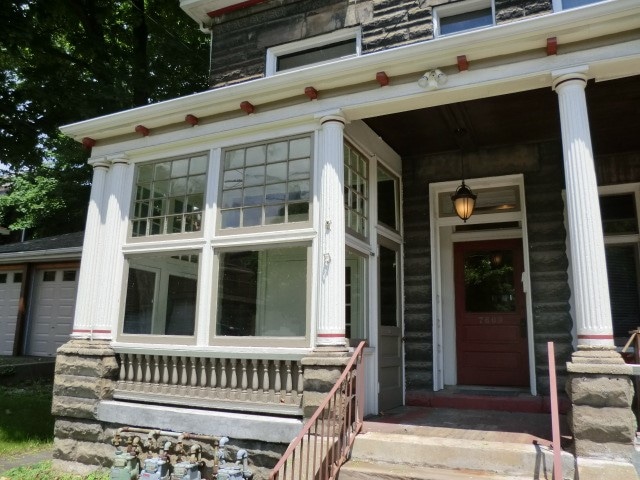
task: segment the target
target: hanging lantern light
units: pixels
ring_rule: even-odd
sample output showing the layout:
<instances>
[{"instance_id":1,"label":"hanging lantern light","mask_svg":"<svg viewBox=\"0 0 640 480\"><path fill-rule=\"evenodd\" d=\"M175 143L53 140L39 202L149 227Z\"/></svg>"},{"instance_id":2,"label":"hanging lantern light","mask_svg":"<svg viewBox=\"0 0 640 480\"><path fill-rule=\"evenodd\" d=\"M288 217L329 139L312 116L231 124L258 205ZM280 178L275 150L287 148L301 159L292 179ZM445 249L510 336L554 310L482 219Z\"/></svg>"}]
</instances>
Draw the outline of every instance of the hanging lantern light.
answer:
<instances>
[{"instance_id":1,"label":"hanging lantern light","mask_svg":"<svg viewBox=\"0 0 640 480\"><path fill-rule=\"evenodd\" d=\"M456 213L465 223L471 217L476 203L477 195L472 192L470 188L466 186L464 179L464 159L461 154L462 183L451 197L452 202Z\"/></svg>"}]
</instances>

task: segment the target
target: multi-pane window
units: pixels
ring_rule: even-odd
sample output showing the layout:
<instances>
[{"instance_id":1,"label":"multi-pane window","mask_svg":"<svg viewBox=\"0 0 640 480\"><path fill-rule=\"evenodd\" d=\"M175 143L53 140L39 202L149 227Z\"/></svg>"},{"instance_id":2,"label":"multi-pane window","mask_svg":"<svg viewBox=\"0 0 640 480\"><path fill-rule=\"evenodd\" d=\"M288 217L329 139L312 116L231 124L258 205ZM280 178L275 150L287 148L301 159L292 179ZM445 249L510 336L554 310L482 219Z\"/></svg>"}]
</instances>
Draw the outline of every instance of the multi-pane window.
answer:
<instances>
[{"instance_id":1,"label":"multi-pane window","mask_svg":"<svg viewBox=\"0 0 640 480\"><path fill-rule=\"evenodd\" d=\"M367 338L366 323L366 306L367 298L366 294L367 276L367 260L365 256L348 250L346 253L345 263L345 335L353 346L357 341Z\"/></svg>"},{"instance_id":2,"label":"multi-pane window","mask_svg":"<svg viewBox=\"0 0 640 480\"><path fill-rule=\"evenodd\" d=\"M252 227L308 221L311 190L311 136L284 139L266 143L228 150L224 154L222 181L222 193L220 205L220 228Z\"/></svg>"},{"instance_id":3,"label":"multi-pane window","mask_svg":"<svg viewBox=\"0 0 640 480\"><path fill-rule=\"evenodd\" d=\"M605 194L600 197L600 206L605 242L605 250L614 335L617 344L623 345L629 337L629 332L637 328L640 315L640 276L639 231L636 192L632 191Z\"/></svg>"},{"instance_id":4,"label":"multi-pane window","mask_svg":"<svg viewBox=\"0 0 640 480\"><path fill-rule=\"evenodd\" d=\"M345 224L347 228L364 237L368 236L368 203L369 199L368 188L368 163L364 156L349 144L344 143L344 192L345 214Z\"/></svg>"},{"instance_id":5,"label":"multi-pane window","mask_svg":"<svg viewBox=\"0 0 640 480\"><path fill-rule=\"evenodd\" d=\"M490 26L494 24L494 19L493 6L491 0L475 0L473 1L459 2L434 8L434 14L435 34L438 36L452 34L484 27Z\"/></svg>"},{"instance_id":6,"label":"multi-pane window","mask_svg":"<svg viewBox=\"0 0 640 480\"><path fill-rule=\"evenodd\" d=\"M378 222L395 230L399 230L398 220L399 192L399 183L397 178L378 166L377 171L377 208Z\"/></svg>"},{"instance_id":7,"label":"multi-pane window","mask_svg":"<svg viewBox=\"0 0 640 480\"><path fill-rule=\"evenodd\" d=\"M194 336L195 330L195 319L197 288L198 256L194 254L181 256L155 255L148 255L129 258L129 265L123 326L122 330L123 334L174 335Z\"/></svg>"},{"instance_id":8,"label":"multi-pane window","mask_svg":"<svg viewBox=\"0 0 640 480\"><path fill-rule=\"evenodd\" d=\"M221 336L259 336L282 337L304 337L306 333L307 317L307 279L308 247L284 247L258 250L224 251L219 254L218 304L216 335Z\"/></svg>"},{"instance_id":9,"label":"multi-pane window","mask_svg":"<svg viewBox=\"0 0 640 480\"><path fill-rule=\"evenodd\" d=\"M135 182L135 200L133 205L132 224L132 236L136 237L199 231L201 229L208 158L204 155L196 156L140 165L136 167Z\"/></svg>"}]
</instances>

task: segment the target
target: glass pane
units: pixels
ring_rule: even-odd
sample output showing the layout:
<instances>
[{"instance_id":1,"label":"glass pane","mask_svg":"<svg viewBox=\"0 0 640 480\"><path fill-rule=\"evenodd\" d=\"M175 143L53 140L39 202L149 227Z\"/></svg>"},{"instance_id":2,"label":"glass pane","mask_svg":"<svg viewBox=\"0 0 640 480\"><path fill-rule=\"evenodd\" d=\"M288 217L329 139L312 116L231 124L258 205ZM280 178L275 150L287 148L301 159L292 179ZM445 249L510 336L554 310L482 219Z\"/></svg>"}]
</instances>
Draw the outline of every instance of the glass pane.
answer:
<instances>
[{"instance_id":1,"label":"glass pane","mask_svg":"<svg viewBox=\"0 0 640 480\"><path fill-rule=\"evenodd\" d=\"M638 233L638 225L636 208L635 203L635 196L632 192L626 194L600 196L600 206L603 226L603 230L606 235L627 234L634 234Z\"/></svg>"},{"instance_id":2,"label":"glass pane","mask_svg":"<svg viewBox=\"0 0 640 480\"><path fill-rule=\"evenodd\" d=\"M3 283L7 283L7 273L0 273L0 283L5 284Z\"/></svg>"},{"instance_id":3,"label":"glass pane","mask_svg":"<svg viewBox=\"0 0 640 480\"><path fill-rule=\"evenodd\" d=\"M187 190L189 194L198 193L202 193L205 191L205 187L206 179L205 175L199 175L195 176L189 177L188 182L188 190Z\"/></svg>"},{"instance_id":4,"label":"glass pane","mask_svg":"<svg viewBox=\"0 0 640 480\"><path fill-rule=\"evenodd\" d=\"M310 155L311 141L309 137L298 139L290 141L290 151L289 158L296 158L309 157Z\"/></svg>"},{"instance_id":5,"label":"glass pane","mask_svg":"<svg viewBox=\"0 0 640 480\"><path fill-rule=\"evenodd\" d=\"M226 152L225 159L225 170L241 168L244 167L244 149L237 150L231 151Z\"/></svg>"},{"instance_id":6,"label":"glass pane","mask_svg":"<svg viewBox=\"0 0 640 480\"><path fill-rule=\"evenodd\" d=\"M262 207L254 207L250 208L243 208L243 221L242 223L244 227L261 225L262 221Z\"/></svg>"},{"instance_id":7,"label":"glass pane","mask_svg":"<svg viewBox=\"0 0 640 480\"><path fill-rule=\"evenodd\" d=\"M272 224L280 224L285 222L285 205L283 204L281 205L271 205L265 207L265 223L269 225Z\"/></svg>"},{"instance_id":8,"label":"glass pane","mask_svg":"<svg viewBox=\"0 0 640 480\"><path fill-rule=\"evenodd\" d=\"M276 70L278 71L290 69L321 62L324 62L335 59L356 54L356 38L345 40L300 51L278 57Z\"/></svg>"},{"instance_id":9,"label":"glass pane","mask_svg":"<svg viewBox=\"0 0 640 480\"><path fill-rule=\"evenodd\" d=\"M287 160L288 154L288 142L285 141L269 144L267 150L267 161L270 163Z\"/></svg>"},{"instance_id":10,"label":"glass pane","mask_svg":"<svg viewBox=\"0 0 640 480\"><path fill-rule=\"evenodd\" d=\"M378 168L377 173L378 213L378 222L397 230L398 229L397 220L397 191L395 179L388 174L385 170Z\"/></svg>"},{"instance_id":11,"label":"glass pane","mask_svg":"<svg viewBox=\"0 0 640 480\"><path fill-rule=\"evenodd\" d=\"M146 184L141 184L137 186L136 195L136 199L139 200L149 199L151 196L151 184L149 183L144 183Z\"/></svg>"},{"instance_id":12,"label":"glass pane","mask_svg":"<svg viewBox=\"0 0 640 480\"><path fill-rule=\"evenodd\" d=\"M307 247L293 247L259 251L223 252L219 254L220 265L216 333L223 336L250 336L303 337L306 331Z\"/></svg>"},{"instance_id":13,"label":"glass pane","mask_svg":"<svg viewBox=\"0 0 640 480\"><path fill-rule=\"evenodd\" d=\"M381 245L380 246L379 262L380 310L380 324L383 326L398 326L398 296L397 273L397 253L393 250Z\"/></svg>"},{"instance_id":14,"label":"glass pane","mask_svg":"<svg viewBox=\"0 0 640 480\"><path fill-rule=\"evenodd\" d=\"M286 181L287 177L287 165L284 161L279 163L271 164L267 165L266 170L266 183L275 183L282 182Z\"/></svg>"},{"instance_id":15,"label":"glass pane","mask_svg":"<svg viewBox=\"0 0 640 480\"><path fill-rule=\"evenodd\" d=\"M262 205L264 198L264 189L263 185L258 187L244 188L243 201L244 206L253 206Z\"/></svg>"},{"instance_id":16,"label":"glass pane","mask_svg":"<svg viewBox=\"0 0 640 480\"><path fill-rule=\"evenodd\" d=\"M246 166L264 164L266 160L266 148L263 144L258 146L250 147L246 149Z\"/></svg>"},{"instance_id":17,"label":"glass pane","mask_svg":"<svg viewBox=\"0 0 640 480\"><path fill-rule=\"evenodd\" d=\"M236 228L240 226L240 209L235 209L233 210L227 210L221 212L221 228Z\"/></svg>"},{"instance_id":18,"label":"glass pane","mask_svg":"<svg viewBox=\"0 0 640 480\"><path fill-rule=\"evenodd\" d=\"M184 197L180 197L178 198L174 198L168 199L168 203L169 207L167 213L170 214L184 213L184 208L185 204L184 201Z\"/></svg>"},{"instance_id":19,"label":"glass pane","mask_svg":"<svg viewBox=\"0 0 640 480\"><path fill-rule=\"evenodd\" d=\"M231 170L224 173L223 182L223 188L225 189L234 188L238 188L243 186L243 170Z\"/></svg>"},{"instance_id":20,"label":"glass pane","mask_svg":"<svg viewBox=\"0 0 640 480\"><path fill-rule=\"evenodd\" d=\"M465 253L464 262L465 294L465 308L467 312L515 312L516 308L513 256L511 250L496 250L491 252L486 251Z\"/></svg>"},{"instance_id":21,"label":"glass pane","mask_svg":"<svg viewBox=\"0 0 640 480\"><path fill-rule=\"evenodd\" d=\"M562 3L563 9L569 9L600 2L601 0L562 0Z\"/></svg>"},{"instance_id":22,"label":"glass pane","mask_svg":"<svg viewBox=\"0 0 640 480\"><path fill-rule=\"evenodd\" d=\"M191 159L190 163L189 174L194 175L206 173L207 167L207 156L201 156L199 157L195 157Z\"/></svg>"},{"instance_id":23,"label":"glass pane","mask_svg":"<svg viewBox=\"0 0 640 480\"><path fill-rule=\"evenodd\" d=\"M189 159L180 159L172 162L172 168L171 177L173 178L186 176L188 174L189 166Z\"/></svg>"},{"instance_id":24,"label":"glass pane","mask_svg":"<svg viewBox=\"0 0 640 480\"><path fill-rule=\"evenodd\" d=\"M367 338L365 316L367 275L366 274L366 258L351 252L346 252L345 285L345 312L346 330L345 334L346 338L359 340Z\"/></svg>"},{"instance_id":25,"label":"glass pane","mask_svg":"<svg viewBox=\"0 0 640 480\"><path fill-rule=\"evenodd\" d=\"M310 166L310 161L308 158L306 159L297 160L289 162L289 174L288 176L289 180L297 180L309 178Z\"/></svg>"},{"instance_id":26,"label":"glass pane","mask_svg":"<svg viewBox=\"0 0 640 480\"><path fill-rule=\"evenodd\" d=\"M171 182L168 180L164 180L162 181L158 181L154 183L154 190L153 194L154 198L159 198L164 197L169 195L170 191Z\"/></svg>"},{"instance_id":27,"label":"glass pane","mask_svg":"<svg viewBox=\"0 0 640 480\"><path fill-rule=\"evenodd\" d=\"M167 305L165 327L165 334L170 335L194 335L197 286L197 279L173 275L169 275L169 282L167 296Z\"/></svg>"},{"instance_id":28,"label":"glass pane","mask_svg":"<svg viewBox=\"0 0 640 480\"><path fill-rule=\"evenodd\" d=\"M178 179L171 180L171 196L180 196L186 194L187 182L187 177L177 178Z\"/></svg>"},{"instance_id":29,"label":"glass pane","mask_svg":"<svg viewBox=\"0 0 640 480\"><path fill-rule=\"evenodd\" d=\"M306 181L289 182L288 189L288 201L303 200L309 200L310 196L310 183L307 179Z\"/></svg>"},{"instance_id":30,"label":"glass pane","mask_svg":"<svg viewBox=\"0 0 640 480\"><path fill-rule=\"evenodd\" d=\"M289 204L288 221L291 222L307 221L309 218L309 203L293 203Z\"/></svg>"},{"instance_id":31,"label":"glass pane","mask_svg":"<svg viewBox=\"0 0 640 480\"><path fill-rule=\"evenodd\" d=\"M228 190L223 193L222 200L222 208L238 207L242 206L242 189L234 189L232 190Z\"/></svg>"},{"instance_id":32,"label":"glass pane","mask_svg":"<svg viewBox=\"0 0 640 480\"><path fill-rule=\"evenodd\" d=\"M142 270L135 268L129 268L126 297L123 329L123 333L128 334L150 334L153 314L155 286L155 280L156 276L154 272Z\"/></svg>"},{"instance_id":33,"label":"glass pane","mask_svg":"<svg viewBox=\"0 0 640 480\"><path fill-rule=\"evenodd\" d=\"M605 248L607 268L613 323L614 336L625 340L619 343L623 344L630 336L629 332L638 328L638 323L640 319L640 302L638 286L638 249L636 245L607 245Z\"/></svg>"},{"instance_id":34,"label":"glass pane","mask_svg":"<svg viewBox=\"0 0 640 480\"><path fill-rule=\"evenodd\" d=\"M153 175L154 169L153 165L141 165L138 169L137 183L147 183L153 181Z\"/></svg>"},{"instance_id":35,"label":"glass pane","mask_svg":"<svg viewBox=\"0 0 640 480\"><path fill-rule=\"evenodd\" d=\"M16 283L21 283L22 281L23 274L20 272L15 272L13 276L13 282ZM74 272L75 274L75 271Z\"/></svg>"},{"instance_id":36,"label":"glass pane","mask_svg":"<svg viewBox=\"0 0 640 480\"><path fill-rule=\"evenodd\" d=\"M264 164L260 166L245 168L244 178L246 186L261 185L265 184L265 169Z\"/></svg>"},{"instance_id":37,"label":"glass pane","mask_svg":"<svg viewBox=\"0 0 640 480\"><path fill-rule=\"evenodd\" d=\"M192 212L196 211L201 212L203 209L203 194L197 194L195 195L191 195L187 197L186 212Z\"/></svg>"},{"instance_id":38,"label":"glass pane","mask_svg":"<svg viewBox=\"0 0 640 480\"><path fill-rule=\"evenodd\" d=\"M184 222L184 232L200 231L201 227L201 213L186 215L183 216Z\"/></svg>"},{"instance_id":39,"label":"glass pane","mask_svg":"<svg viewBox=\"0 0 640 480\"><path fill-rule=\"evenodd\" d=\"M485 9L478 10L471 12L467 12L455 15L440 17L440 34L443 35L472 29L493 24L493 17L491 8L487 8Z\"/></svg>"},{"instance_id":40,"label":"glass pane","mask_svg":"<svg viewBox=\"0 0 640 480\"><path fill-rule=\"evenodd\" d=\"M167 220L169 228L169 233L180 233L183 231L182 228L182 215L175 215L177 216L173 216L167 217Z\"/></svg>"},{"instance_id":41,"label":"glass pane","mask_svg":"<svg viewBox=\"0 0 640 480\"><path fill-rule=\"evenodd\" d=\"M286 198L286 183L277 183L279 184L266 185L266 195L265 200L267 204L274 203L284 203Z\"/></svg>"},{"instance_id":42,"label":"glass pane","mask_svg":"<svg viewBox=\"0 0 640 480\"><path fill-rule=\"evenodd\" d=\"M154 180L162 180L170 178L171 166L171 162L163 162L155 164L154 169Z\"/></svg>"}]
</instances>

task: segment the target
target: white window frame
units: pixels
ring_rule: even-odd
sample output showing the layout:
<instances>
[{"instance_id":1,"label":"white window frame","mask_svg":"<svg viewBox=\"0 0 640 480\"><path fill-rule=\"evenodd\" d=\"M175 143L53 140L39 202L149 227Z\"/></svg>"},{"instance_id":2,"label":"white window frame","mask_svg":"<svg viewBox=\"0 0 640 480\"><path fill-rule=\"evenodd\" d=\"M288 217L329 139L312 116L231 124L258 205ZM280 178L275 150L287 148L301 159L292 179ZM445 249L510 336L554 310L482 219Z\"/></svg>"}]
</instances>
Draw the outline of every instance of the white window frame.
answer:
<instances>
[{"instance_id":1,"label":"white window frame","mask_svg":"<svg viewBox=\"0 0 640 480\"><path fill-rule=\"evenodd\" d=\"M325 62L310 63L299 68L305 68L320 64L324 64L343 59L356 57L361 55L361 29L357 27L339 30L328 34L316 36L302 40L281 45L268 48L266 55L266 63L265 76L271 76L293 70L295 69L283 70L277 70L277 63L280 56L301 52L310 49L352 39L356 40L356 53L353 55L332 59Z\"/></svg>"},{"instance_id":2,"label":"white window frame","mask_svg":"<svg viewBox=\"0 0 640 480\"><path fill-rule=\"evenodd\" d=\"M433 31L434 37L449 36L480 29L495 26L496 22L495 5L494 0L469 0L467 1L462 1L433 8L432 12L433 24ZM466 29L446 34L441 34L440 29L441 19L460 14L473 12L478 10L482 10L491 7L492 17L492 24L486 25L470 29Z\"/></svg>"}]
</instances>

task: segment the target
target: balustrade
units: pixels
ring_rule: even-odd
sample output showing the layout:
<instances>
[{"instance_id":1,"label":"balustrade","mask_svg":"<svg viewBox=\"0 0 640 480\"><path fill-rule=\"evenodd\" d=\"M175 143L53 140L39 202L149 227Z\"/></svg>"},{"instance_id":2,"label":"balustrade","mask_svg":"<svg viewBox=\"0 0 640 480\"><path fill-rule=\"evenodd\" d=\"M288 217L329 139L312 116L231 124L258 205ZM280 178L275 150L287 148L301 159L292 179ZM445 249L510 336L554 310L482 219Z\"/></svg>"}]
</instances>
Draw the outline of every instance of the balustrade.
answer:
<instances>
[{"instance_id":1,"label":"balustrade","mask_svg":"<svg viewBox=\"0 0 640 480\"><path fill-rule=\"evenodd\" d=\"M120 370L113 398L118 399L177 405L187 407L203 407L297 415L302 414L302 401L303 369L299 359L271 359L208 357L177 355L165 355L124 352L119 354Z\"/></svg>"}]
</instances>

